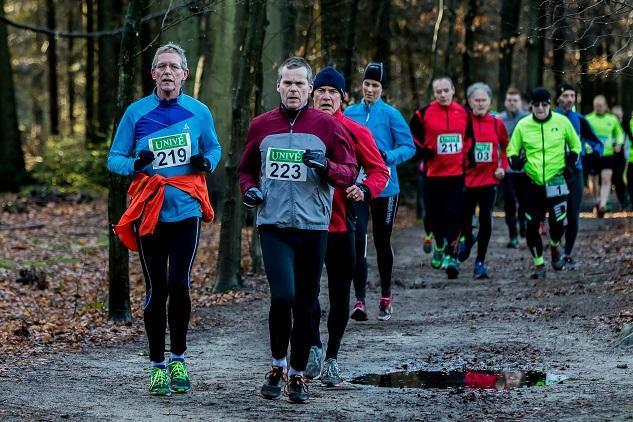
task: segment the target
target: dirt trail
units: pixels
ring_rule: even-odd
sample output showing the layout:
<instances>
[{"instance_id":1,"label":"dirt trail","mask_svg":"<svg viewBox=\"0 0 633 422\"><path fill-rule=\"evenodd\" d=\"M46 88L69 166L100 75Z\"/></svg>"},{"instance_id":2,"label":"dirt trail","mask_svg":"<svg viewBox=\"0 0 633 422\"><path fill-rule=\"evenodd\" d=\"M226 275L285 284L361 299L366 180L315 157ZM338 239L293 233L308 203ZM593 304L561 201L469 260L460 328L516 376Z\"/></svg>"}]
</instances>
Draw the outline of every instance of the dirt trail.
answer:
<instances>
[{"instance_id":1,"label":"dirt trail","mask_svg":"<svg viewBox=\"0 0 633 422\"><path fill-rule=\"evenodd\" d=\"M396 389L364 386L355 390L329 391L312 382L310 405L291 405L284 400L264 401L257 394L269 361L267 318L268 300L257 300L196 311L208 324L191 333L188 354L193 383L191 395L166 398L149 397L145 390L148 374L144 338L120 347L54 355L46 365L3 373L0 383L0 420L260 420L264 419L295 420L591 420L623 419L632 416L633 364L630 351L614 347L614 335L605 318L632 310L630 296L612 293L605 285L618 268L604 259L596 260L596 239L608 230L614 235L633 230L627 220L605 220L583 219L578 245L579 270L567 272L548 271L548 279L536 283L526 278L531 260L523 242L519 250L505 250L506 230L502 220L496 218L488 259L491 281L472 281L472 261L465 264L457 281L447 281L443 273L430 270L428 255L422 255L420 227L401 228L394 233L395 266L394 271L395 289L394 318L384 324L373 317L366 323L350 322L339 359L346 376L407 369L546 369L570 375L574 378L554 386L499 391ZM368 297L369 309L375 313L379 291L372 287ZM374 258L370 256L370 278L375 284L377 273ZM325 309L327 305L325 286L321 295Z\"/></svg>"}]
</instances>

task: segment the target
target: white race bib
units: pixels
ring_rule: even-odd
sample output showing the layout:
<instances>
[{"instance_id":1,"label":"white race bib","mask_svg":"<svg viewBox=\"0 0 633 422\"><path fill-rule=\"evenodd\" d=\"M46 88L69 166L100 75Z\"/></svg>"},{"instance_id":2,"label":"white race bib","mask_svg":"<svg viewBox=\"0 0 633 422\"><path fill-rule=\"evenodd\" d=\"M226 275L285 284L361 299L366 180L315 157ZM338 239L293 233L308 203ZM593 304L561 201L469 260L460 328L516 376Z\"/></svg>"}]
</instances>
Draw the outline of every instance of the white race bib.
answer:
<instances>
[{"instance_id":1,"label":"white race bib","mask_svg":"<svg viewBox=\"0 0 633 422\"><path fill-rule=\"evenodd\" d=\"M482 163L487 163L492 162L493 148L493 144L489 142L475 142L475 148L474 152L475 156L475 162Z\"/></svg>"},{"instance_id":2,"label":"white race bib","mask_svg":"<svg viewBox=\"0 0 633 422\"><path fill-rule=\"evenodd\" d=\"M462 138L461 134L442 134L437 137L437 154L440 155L457 154L462 152Z\"/></svg>"},{"instance_id":3,"label":"white race bib","mask_svg":"<svg viewBox=\"0 0 633 422\"><path fill-rule=\"evenodd\" d=\"M304 150L285 149L269 147L266 154L266 164L265 162L266 176L269 179L296 182L305 182L307 179L307 174L308 168L302 161Z\"/></svg>"},{"instance_id":4,"label":"white race bib","mask_svg":"<svg viewBox=\"0 0 633 422\"><path fill-rule=\"evenodd\" d=\"M183 133L172 135L149 139L149 149L154 153L155 158L152 164L154 169L160 169L188 164L191 157L191 143L189 133Z\"/></svg>"},{"instance_id":5,"label":"white race bib","mask_svg":"<svg viewBox=\"0 0 633 422\"><path fill-rule=\"evenodd\" d=\"M569 195L568 187L565 180L563 176L556 176L546 183L546 194L547 198L550 198Z\"/></svg>"}]
</instances>

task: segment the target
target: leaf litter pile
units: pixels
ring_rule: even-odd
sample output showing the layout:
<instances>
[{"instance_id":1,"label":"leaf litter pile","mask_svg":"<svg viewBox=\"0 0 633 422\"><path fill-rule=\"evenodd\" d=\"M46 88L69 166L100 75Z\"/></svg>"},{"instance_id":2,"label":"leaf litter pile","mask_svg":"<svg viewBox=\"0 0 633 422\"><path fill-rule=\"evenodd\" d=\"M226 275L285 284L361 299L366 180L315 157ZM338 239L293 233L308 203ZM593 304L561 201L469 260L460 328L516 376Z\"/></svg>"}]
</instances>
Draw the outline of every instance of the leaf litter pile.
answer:
<instances>
[{"instance_id":1,"label":"leaf litter pile","mask_svg":"<svg viewBox=\"0 0 633 422\"><path fill-rule=\"evenodd\" d=\"M108 320L108 241L107 206L104 199L80 200L69 198L47 201L17 200L11 196L1 196L0 201L0 316L0 353L19 359L26 363L43 360L46 354L59 351L78 350L91 346L110 345L137 337L144 332L142 313L145 290L144 282L137 254L130 252L130 293L133 321L128 323L115 323ZM207 283L214 284L220 225L215 223L203 225L198 254L191 273L192 328L201 327L204 323L194 309L249 300L263 296L261 278L248 277L257 283L254 289L216 294L211 293ZM245 228L243 238L243 265L245 269L250 267L249 247L251 230ZM0 360L0 374L5 370L6 360Z\"/></svg>"}]
</instances>

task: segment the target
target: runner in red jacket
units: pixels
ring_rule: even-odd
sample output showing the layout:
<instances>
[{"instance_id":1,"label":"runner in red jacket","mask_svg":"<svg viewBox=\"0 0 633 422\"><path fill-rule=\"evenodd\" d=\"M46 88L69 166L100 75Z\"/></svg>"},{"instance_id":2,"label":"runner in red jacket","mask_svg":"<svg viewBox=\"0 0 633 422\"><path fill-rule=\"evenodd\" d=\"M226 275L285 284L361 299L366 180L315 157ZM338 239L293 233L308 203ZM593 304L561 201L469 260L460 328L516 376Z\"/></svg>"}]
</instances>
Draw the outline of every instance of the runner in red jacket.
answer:
<instances>
[{"instance_id":1,"label":"runner in red jacket","mask_svg":"<svg viewBox=\"0 0 633 422\"><path fill-rule=\"evenodd\" d=\"M323 364L321 358L323 354L319 330L321 308L317 297L313 315L313 340L306 372L307 377L315 378L320 374L322 383L328 386L336 386L342 383L337 357L343 335L348 321L350 288L354 272L355 260L355 232L356 218L352 201L367 201L378 196L387 184L389 177L389 173L372 136L369 130L345 116L340 110L341 101L344 96L345 82L344 77L332 67L326 67L315 76L313 97L315 108L332 115L340 122L352 138L357 160L362 169L362 175L350 187L334 189L333 211L329 229L325 262L328 276L329 310L327 327L329 336L325 360Z\"/></svg>"},{"instance_id":2,"label":"runner in red jacket","mask_svg":"<svg viewBox=\"0 0 633 422\"><path fill-rule=\"evenodd\" d=\"M467 169L465 183L466 185L462 218L462 239L459 252L459 260L463 262L467 259L475 240L472 234L472 217L478 204L479 206L479 230L477 238L478 247L477 256L474 268L474 278L479 279L488 278L487 270L484 262L491 234L492 224L492 213L496 197L497 187L504 175L507 168L506 148L509 142L507 133L502 121L489 114L492 92L488 85L478 82L468 87L467 92L468 101L472 112L473 143L475 165Z\"/></svg>"},{"instance_id":3,"label":"runner in red jacket","mask_svg":"<svg viewBox=\"0 0 633 422\"><path fill-rule=\"evenodd\" d=\"M431 262L433 268L445 268L449 279L457 278L459 271L459 261L457 260L463 201L465 167L474 160L468 158L473 152L471 147L472 129L470 115L465 108L453 101L454 86L450 78L443 77L432 81L433 91L436 100L416 111L410 122L410 127L415 140L418 157L425 160L426 167L425 191L429 199L428 206L429 220L436 243Z\"/></svg>"}]
</instances>

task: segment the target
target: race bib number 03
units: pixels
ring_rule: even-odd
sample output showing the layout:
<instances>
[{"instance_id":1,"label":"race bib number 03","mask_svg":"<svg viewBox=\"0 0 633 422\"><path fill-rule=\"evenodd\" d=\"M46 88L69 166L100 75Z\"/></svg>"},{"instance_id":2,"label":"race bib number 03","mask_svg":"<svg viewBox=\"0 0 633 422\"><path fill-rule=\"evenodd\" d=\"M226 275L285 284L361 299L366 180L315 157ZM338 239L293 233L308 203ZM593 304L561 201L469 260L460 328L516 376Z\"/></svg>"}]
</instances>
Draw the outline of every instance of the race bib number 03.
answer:
<instances>
[{"instance_id":1,"label":"race bib number 03","mask_svg":"<svg viewBox=\"0 0 633 422\"><path fill-rule=\"evenodd\" d=\"M269 147L267 151L266 158L266 177L269 179L296 182L305 182L307 179L307 166L302 162L302 158L304 150L282 149Z\"/></svg>"},{"instance_id":2,"label":"race bib number 03","mask_svg":"<svg viewBox=\"0 0 633 422\"><path fill-rule=\"evenodd\" d=\"M153 169L160 169L188 164L191 157L191 143L189 133L182 133L180 134L170 135L157 138L149 139L149 147L155 156L153 163Z\"/></svg>"},{"instance_id":3,"label":"race bib number 03","mask_svg":"<svg viewBox=\"0 0 633 422\"><path fill-rule=\"evenodd\" d=\"M492 158L493 144L491 143L477 142L475 145L475 162L482 163L487 163L492 162Z\"/></svg>"},{"instance_id":4,"label":"race bib number 03","mask_svg":"<svg viewBox=\"0 0 633 422\"><path fill-rule=\"evenodd\" d=\"M568 195L569 193L568 187L565 180L563 176L556 176L546 183L546 197L550 198Z\"/></svg>"},{"instance_id":5,"label":"race bib number 03","mask_svg":"<svg viewBox=\"0 0 633 422\"><path fill-rule=\"evenodd\" d=\"M437 153L440 155L453 154L462 153L462 138L461 134L440 134L437 139Z\"/></svg>"}]
</instances>

